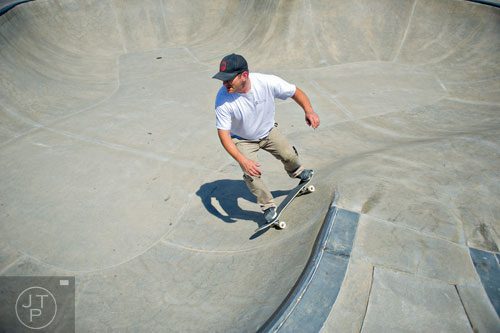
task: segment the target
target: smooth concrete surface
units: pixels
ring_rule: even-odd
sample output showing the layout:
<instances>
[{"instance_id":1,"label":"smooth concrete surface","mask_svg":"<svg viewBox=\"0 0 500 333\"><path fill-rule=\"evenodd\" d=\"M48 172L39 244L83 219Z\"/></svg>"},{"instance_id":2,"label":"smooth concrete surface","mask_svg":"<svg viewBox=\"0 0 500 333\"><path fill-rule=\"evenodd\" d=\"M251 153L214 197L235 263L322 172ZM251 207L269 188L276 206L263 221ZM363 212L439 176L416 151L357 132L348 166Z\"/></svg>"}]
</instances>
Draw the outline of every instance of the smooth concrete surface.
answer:
<instances>
[{"instance_id":1,"label":"smooth concrete surface","mask_svg":"<svg viewBox=\"0 0 500 333\"><path fill-rule=\"evenodd\" d=\"M90 0L39 0L18 5L0 18L0 275L76 275L76 331L83 331L255 332L282 302L304 268L335 188L340 192L339 207L362 214L343 286L322 331L391 331L493 332L500 324L471 261L468 246L495 253L499 251L500 191L500 9L461 0L244 1ZM277 117L280 128L297 148L306 166L315 168L316 193L299 198L284 214L289 228L251 237L262 217L242 180L239 166L225 153L216 136L213 104L220 82L212 79L221 58L232 51L245 55L253 71L276 74L298 85L308 94L323 123L315 132L304 124L303 112L290 100L277 102ZM275 159L263 153L260 157L266 181L280 199L293 184Z\"/></svg>"}]
</instances>

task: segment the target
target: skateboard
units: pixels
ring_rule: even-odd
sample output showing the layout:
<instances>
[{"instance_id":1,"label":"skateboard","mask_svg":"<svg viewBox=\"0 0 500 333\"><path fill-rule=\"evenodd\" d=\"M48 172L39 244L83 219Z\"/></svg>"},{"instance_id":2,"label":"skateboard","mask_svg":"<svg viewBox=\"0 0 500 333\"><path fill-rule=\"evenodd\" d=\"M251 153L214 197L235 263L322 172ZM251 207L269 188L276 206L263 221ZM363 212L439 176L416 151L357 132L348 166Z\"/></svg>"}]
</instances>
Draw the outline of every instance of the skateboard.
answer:
<instances>
[{"instance_id":1,"label":"skateboard","mask_svg":"<svg viewBox=\"0 0 500 333\"><path fill-rule=\"evenodd\" d=\"M306 194L311 193L315 191L315 187L313 185L309 185L312 179L312 175L308 181L302 181L294 188L290 192L280 205L278 207L276 211L277 215L273 220L267 223L256 229L256 233L267 229L274 226L278 229L282 229L286 228L286 222L279 219L281 214L296 197Z\"/></svg>"}]
</instances>

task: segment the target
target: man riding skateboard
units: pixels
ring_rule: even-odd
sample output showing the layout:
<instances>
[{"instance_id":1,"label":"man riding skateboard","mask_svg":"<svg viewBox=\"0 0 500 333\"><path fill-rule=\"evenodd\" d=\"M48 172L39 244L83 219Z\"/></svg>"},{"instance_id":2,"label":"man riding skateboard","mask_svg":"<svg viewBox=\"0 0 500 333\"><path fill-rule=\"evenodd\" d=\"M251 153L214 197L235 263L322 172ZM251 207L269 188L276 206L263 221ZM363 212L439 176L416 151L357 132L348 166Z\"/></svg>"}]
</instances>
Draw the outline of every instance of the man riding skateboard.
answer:
<instances>
[{"instance_id":1,"label":"man riding skateboard","mask_svg":"<svg viewBox=\"0 0 500 333\"><path fill-rule=\"evenodd\" d=\"M271 193L262 180L260 166L256 159L258 150L263 149L270 153L282 162L286 171L290 177L308 181L312 176L313 170L304 168L301 164L296 150L278 130L275 123L275 108L274 99L279 98L283 100L291 97L304 111L306 124L316 129L320 123L319 117L314 111L306 94L297 87L276 76L249 72L247 61L242 56L233 53L224 57L220 63L219 72L212 77L223 81L223 85L218 91L215 102L216 120L216 125L221 143L225 149L239 164L244 173L243 178L250 191L255 195L264 215L265 221L272 221L276 216L276 205Z\"/></svg>"}]
</instances>

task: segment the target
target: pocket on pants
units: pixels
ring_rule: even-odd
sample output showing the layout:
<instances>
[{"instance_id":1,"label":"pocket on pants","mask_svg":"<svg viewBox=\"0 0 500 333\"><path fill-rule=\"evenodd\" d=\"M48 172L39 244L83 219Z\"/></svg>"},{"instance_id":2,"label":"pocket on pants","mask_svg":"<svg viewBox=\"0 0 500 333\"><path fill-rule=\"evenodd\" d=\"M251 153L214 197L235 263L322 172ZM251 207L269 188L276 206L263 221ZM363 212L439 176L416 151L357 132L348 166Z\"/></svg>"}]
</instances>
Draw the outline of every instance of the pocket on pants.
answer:
<instances>
[{"instance_id":1,"label":"pocket on pants","mask_svg":"<svg viewBox=\"0 0 500 333\"><path fill-rule=\"evenodd\" d=\"M249 183L253 182L253 178L250 176L246 174L243 175L244 180L251 182Z\"/></svg>"}]
</instances>

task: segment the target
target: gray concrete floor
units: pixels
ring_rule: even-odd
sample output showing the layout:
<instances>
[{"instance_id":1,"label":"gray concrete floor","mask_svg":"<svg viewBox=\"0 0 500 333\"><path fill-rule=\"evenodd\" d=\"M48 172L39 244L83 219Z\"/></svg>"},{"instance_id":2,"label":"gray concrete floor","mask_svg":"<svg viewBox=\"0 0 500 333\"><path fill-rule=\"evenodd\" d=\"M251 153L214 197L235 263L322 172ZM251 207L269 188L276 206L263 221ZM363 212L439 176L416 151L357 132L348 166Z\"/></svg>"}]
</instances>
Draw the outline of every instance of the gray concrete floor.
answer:
<instances>
[{"instance_id":1,"label":"gray concrete floor","mask_svg":"<svg viewBox=\"0 0 500 333\"><path fill-rule=\"evenodd\" d=\"M40 0L20 5L0 17L0 275L76 275L76 329L80 332L111 331L254 332L282 302L304 267L335 188L340 192L339 206L361 215L350 263L340 294L323 328L325 332L432 332L489 332L499 328L498 318L486 295L469 256L469 247L498 253L500 225L500 61L500 9L459 0L256 1L188 1ZM252 71L276 74L300 86L309 96L323 123L315 132L304 124L303 113L291 100L277 103L277 121L308 167L315 168L316 193L301 198L286 211L287 230L272 230L256 238L251 237L261 220L257 205L243 183L239 167L224 151L216 136L213 104L220 82L212 79L222 55L233 52L245 55ZM279 199L294 185L274 158L261 154L264 177Z\"/></svg>"}]
</instances>

